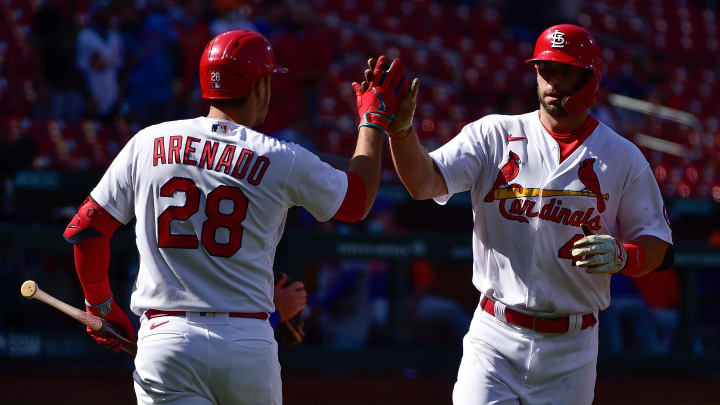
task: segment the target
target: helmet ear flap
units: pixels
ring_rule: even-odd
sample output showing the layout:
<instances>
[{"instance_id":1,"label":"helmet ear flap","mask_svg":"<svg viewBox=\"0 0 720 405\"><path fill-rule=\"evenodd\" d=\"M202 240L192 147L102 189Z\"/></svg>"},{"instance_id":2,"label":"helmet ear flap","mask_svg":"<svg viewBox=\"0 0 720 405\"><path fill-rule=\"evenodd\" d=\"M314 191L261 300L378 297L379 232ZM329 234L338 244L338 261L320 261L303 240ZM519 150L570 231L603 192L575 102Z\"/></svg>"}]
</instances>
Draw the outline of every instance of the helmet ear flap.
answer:
<instances>
[{"instance_id":1,"label":"helmet ear flap","mask_svg":"<svg viewBox=\"0 0 720 405\"><path fill-rule=\"evenodd\" d=\"M578 114L587 109L594 104L597 98L597 92L599 88L602 74L601 69L595 69L581 88L565 98L562 103L563 106L570 115Z\"/></svg>"}]
</instances>

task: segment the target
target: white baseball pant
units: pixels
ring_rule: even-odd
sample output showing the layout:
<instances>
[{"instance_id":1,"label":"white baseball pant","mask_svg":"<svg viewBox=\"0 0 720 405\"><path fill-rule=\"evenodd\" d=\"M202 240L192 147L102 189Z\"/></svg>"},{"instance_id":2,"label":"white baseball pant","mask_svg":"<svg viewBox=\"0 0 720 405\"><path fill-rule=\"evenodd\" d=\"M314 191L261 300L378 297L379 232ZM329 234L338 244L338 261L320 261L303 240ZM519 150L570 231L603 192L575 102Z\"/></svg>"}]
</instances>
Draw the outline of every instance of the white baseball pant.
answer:
<instances>
[{"instance_id":1,"label":"white baseball pant","mask_svg":"<svg viewBox=\"0 0 720 405\"><path fill-rule=\"evenodd\" d=\"M453 393L453 405L483 405L487 404L506 405L528 404L537 405L547 404L590 405L593 401L598 349L598 323L583 330L562 334L545 334L501 321L478 307L475 313L469 331L463 340L463 355Z\"/></svg>"},{"instance_id":2,"label":"white baseball pant","mask_svg":"<svg viewBox=\"0 0 720 405\"><path fill-rule=\"evenodd\" d=\"M184 316L163 316L148 320L145 316L141 317L141 325L138 335L138 351L135 360L134 385L138 404L206 405L217 404L232 404L253 405L282 404L280 367L277 356L277 344L274 339L273 330L267 320L229 317L227 313L188 313Z\"/></svg>"}]
</instances>

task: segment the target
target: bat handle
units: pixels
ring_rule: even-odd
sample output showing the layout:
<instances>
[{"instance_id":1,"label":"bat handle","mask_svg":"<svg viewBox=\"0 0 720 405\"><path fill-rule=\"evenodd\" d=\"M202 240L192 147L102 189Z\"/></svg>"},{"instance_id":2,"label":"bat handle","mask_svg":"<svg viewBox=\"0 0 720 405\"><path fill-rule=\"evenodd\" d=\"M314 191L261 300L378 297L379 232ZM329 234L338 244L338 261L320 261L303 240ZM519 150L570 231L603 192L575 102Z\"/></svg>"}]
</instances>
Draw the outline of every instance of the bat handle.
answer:
<instances>
[{"instance_id":1,"label":"bat handle","mask_svg":"<svg viewBox=\"0 0 720 405\"><path fill-rule=\"evenodd\" d=\"M582 225L581 223L581 227L585 236L589 236L594 234L587 224L583 223Z\"/></svg>"},{"instance_id":2,"label":"bat handle","mask_svg":"<svg viewBox=\"0 0 720 405\"><path fill-rule=\"evenodd\" d=\"M109 337L116 339L120 344L120 348L130 354L135 356L137 352L137 347L136 342L127 339L117 326L103 319L102 324L100 330Z\"/></svg>"}]
</instances>

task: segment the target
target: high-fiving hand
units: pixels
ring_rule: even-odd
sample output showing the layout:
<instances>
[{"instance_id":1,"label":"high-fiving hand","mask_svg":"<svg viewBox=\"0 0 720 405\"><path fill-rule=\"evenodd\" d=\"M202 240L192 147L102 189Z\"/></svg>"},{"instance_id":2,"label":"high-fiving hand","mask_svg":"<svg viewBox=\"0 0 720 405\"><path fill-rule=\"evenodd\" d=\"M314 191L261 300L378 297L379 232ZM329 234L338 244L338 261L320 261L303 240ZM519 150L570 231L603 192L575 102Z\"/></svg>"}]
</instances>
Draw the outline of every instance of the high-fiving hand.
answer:
<instances>
[{"instance_id":1,"label":"high-fiving hand","mask_svg":"<svg viewBox=\"0 0 720 405\"><path fill-rule=\"evenodd\" d=\"M419 79L415 77L410 85L409 91L405 92L400 101L394 119L389 124L386 130L387 135L391 138L401 138L405 136L411 128L417 101L417 96L419 85ZM383 55L377 61L373 58L368 60L369 69L366 69L364 73L365 79L360 86L362 91L366 91L369 87L374 78L383 73L388 66L384 66L385 60Z\"/></svg>"},{"instance_id":2,"label":"high-fiving hand","mask_svg":"<svg viewBox=\"0 0 720 405\"><path fill-rule=\"evenodd\" d=\"M390 124L395 120L396 114L401 97L407 92L409 82L405 74L405 68L400 60L396 59L388 66L387 59L383 54L373 66L373 70L370 74L371 79L365 81L361 84L354 82L352 86L355 93L360 121L359 127L366 126L376 128L387 134L387 130ZM366 79L369 77L366 72Z\"/></svg>"}]
</instances>

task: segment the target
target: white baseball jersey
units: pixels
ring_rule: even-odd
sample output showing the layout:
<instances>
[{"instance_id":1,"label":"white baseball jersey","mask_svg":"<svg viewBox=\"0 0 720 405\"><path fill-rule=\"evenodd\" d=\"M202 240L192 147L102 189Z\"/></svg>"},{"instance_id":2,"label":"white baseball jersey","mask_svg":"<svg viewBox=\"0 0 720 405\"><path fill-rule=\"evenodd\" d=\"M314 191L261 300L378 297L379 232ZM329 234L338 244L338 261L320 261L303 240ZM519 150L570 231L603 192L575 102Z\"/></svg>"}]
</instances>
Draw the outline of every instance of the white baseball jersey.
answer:
<instances>
[{"instance_id":1,"label":"white baseball jersey","mask_svg":"<svg viewBox=\"0 0 720 405\"><path fill-rule=\"evenodd\" d=\"M579 225L586 222L595 233L611 235L626 242L643 235L650 235L672 244L670 227L664 214L664 204L651 168L638 148L600 122L586 140L564 160L560 163L560 148L541 124L538 111L518 116L490 115L468 125L452 140L430 154L444 176L449 194L435 200L443 205L454 193L470 190L474 217L473 248L473 282L477 289L510 307L550 314L587 313L607 308L610 298L610 274L591 275L574 265L570 252L575 241L584 236Z\"/></svg>"},{"instance_id":2,"label":"white baseball jersey","mask_svg":"<svg viewBox=\"0 0 720 405\"><path fill-rule=\"evenodd\" d=\"M140 316L145 309L221 312L273 312L273 265L275 250L283 232L288 208L295 205L303 206L319 221L329 220L341 206L347 189L347 174L329 166L309 151L295 144L281 141L228 121L200 117L193 119L168 122L145 128L132 138L119 154L91 194L92 198L123 224L136 217L136 241L140 256L140 268L131 299L131 310Z\"/></svg>"}]
</instances>

